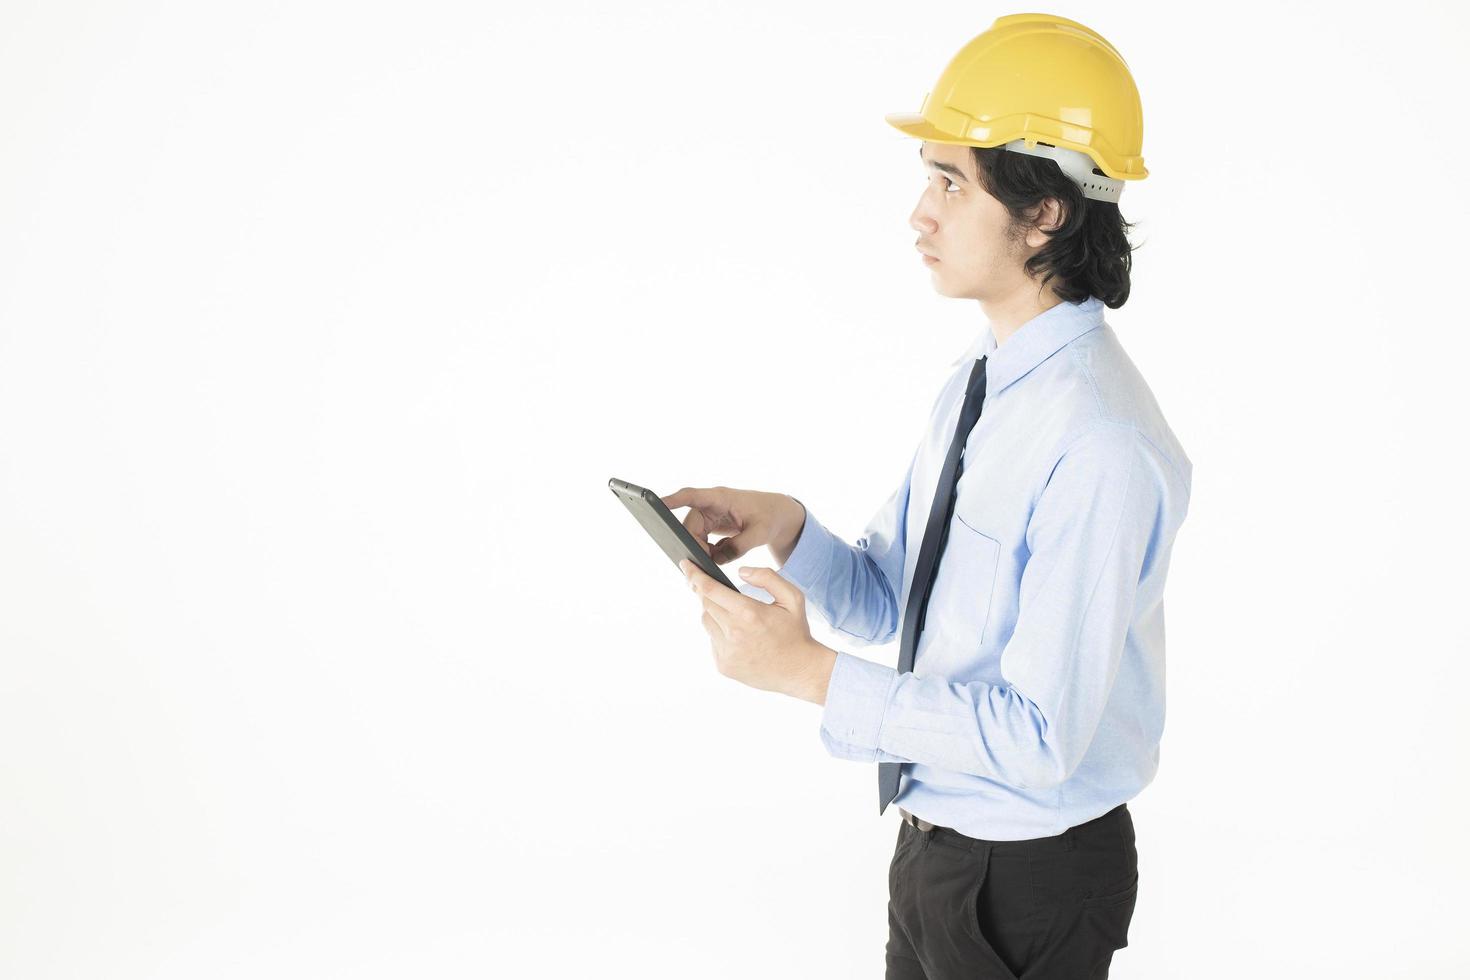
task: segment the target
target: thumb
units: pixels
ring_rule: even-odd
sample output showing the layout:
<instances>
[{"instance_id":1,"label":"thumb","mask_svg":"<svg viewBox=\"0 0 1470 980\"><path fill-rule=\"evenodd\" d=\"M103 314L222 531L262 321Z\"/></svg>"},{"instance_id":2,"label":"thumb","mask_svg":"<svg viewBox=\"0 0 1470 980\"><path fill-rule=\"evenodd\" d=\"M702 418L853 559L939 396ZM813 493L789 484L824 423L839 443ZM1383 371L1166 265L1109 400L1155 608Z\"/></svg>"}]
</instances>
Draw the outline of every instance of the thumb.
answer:
<instances>
[{"instance_id":1,"label":"thumb","mask_svg":"<svg viewBox=\"0 0 1470 980\"><path fill-rule=\"evenodd\" d=\"M742 566L738 569L741 577L747 581L764 589L771 594L778 605L792 610L801 608L804 603L804 595L797 587L771 568Z\"/></svg>"}]
</instances>

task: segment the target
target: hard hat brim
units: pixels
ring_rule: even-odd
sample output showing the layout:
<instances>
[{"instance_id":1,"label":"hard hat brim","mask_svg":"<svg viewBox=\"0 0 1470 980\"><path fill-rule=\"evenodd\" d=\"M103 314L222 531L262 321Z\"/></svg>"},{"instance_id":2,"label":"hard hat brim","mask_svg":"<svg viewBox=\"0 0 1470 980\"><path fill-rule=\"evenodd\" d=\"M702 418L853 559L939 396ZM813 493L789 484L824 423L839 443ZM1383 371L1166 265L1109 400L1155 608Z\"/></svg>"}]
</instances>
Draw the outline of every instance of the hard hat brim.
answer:
<instances>
[{"instance_id":1,"label":"hard hat brim","mask_svg":"<svg viewBox=\"0 0 1470 980\"><path fill-rule=\"evenodd\" d=\"M891 113L884 116L885 121L907 135L923 140L949 144L988 147L1000 145L1005 140L996 140L990 143L962 138L938 128L919 113Z\"/></svg>"},{"instance_id":2,"label":"hard hat brim","mask_svg":"<svg viewBox=\"0 0 1470 980\"><path fill-rule=\"evenodd\" d=\"M986 148L993 148L1007 144L1018 138L1028 138L1046 142L1050 145L1065 147L1088 156L1105 175L1116 180L1138 180L1148 176L1148 171L1143 167L1141 158L1137 159L1138 173L1121 172L1111 167L1086 147L1046 134L1039 134L1029 137L1022 133L1007 132L994 139L982 140L961 137L936 126L920 113L891 113L884 116L885 121L908 136L939 143Z\"/></svg>"}]
</instances>

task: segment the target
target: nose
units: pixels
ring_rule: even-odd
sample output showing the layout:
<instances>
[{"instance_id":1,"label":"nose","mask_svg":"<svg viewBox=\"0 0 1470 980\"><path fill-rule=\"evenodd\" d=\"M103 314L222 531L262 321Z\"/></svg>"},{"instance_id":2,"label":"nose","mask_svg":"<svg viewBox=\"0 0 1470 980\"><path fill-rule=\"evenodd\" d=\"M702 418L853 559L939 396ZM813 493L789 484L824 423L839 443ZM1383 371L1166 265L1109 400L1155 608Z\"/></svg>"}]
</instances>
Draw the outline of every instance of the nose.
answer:
<instances>
[{"instance_id":1,"label":"nose","mask_svg":"<svg viewBox=\"0 0 1470 980\"><path fill-rule=\"evenodd\" d=\"M909 218L910 227L926 237L931 237L938 231L938 222L928 215L927 194L920 196L919 201Z\"/></svg>"}]
</instances>

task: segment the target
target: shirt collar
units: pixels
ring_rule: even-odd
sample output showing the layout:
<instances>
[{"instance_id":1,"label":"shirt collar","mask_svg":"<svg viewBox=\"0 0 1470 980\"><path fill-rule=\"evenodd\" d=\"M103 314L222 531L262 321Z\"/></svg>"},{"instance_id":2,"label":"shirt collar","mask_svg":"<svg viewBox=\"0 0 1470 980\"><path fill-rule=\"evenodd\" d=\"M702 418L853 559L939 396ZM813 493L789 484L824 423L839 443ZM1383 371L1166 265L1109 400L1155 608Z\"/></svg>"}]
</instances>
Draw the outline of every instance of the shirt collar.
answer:
<instances>
[{"instance_id":1,"label":"shirt collar","mask_svg":"<svg viewBox=\"0 0 1470 980\"><path fill-rule=\"evenodd\" d=\"M989 323L961 356L951 363L953 367L986 355L987 396L992 395L1026 374L1053 354L1079 337L1103 323L1103 304L1100 298L1091 296L1079 303L1062 302L1044 311L1026 322L1011 335L1003 345L997 344L992 327Z\"/></svg>"}]
</instances>

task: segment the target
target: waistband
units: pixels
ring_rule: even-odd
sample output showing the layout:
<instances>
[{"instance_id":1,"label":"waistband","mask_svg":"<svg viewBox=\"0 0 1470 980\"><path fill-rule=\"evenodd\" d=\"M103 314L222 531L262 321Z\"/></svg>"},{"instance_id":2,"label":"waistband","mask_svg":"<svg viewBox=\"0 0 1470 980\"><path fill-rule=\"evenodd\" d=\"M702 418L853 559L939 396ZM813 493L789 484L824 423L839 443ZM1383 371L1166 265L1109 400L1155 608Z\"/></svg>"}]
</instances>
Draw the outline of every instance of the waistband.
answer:
<instances>
[{"instance_id":1,"label":"waistband","mask_svg":"<svg viewBox=\"0 0 1470 980\"><path fill-rule=\"evenodd\" d=\"M952 828L935 825L916 817L899 806L903 824L908 828L900 827L901 832L916 833L967 850L984 847L996 850L1072 850L1077 838L1097 833L1113 833L1112 823L1129 817L1126 802L1093 819L1074 826L1059 834L1047 837L1017 840L992 840L970 837Z\"/></svg>"}]
</instances>

